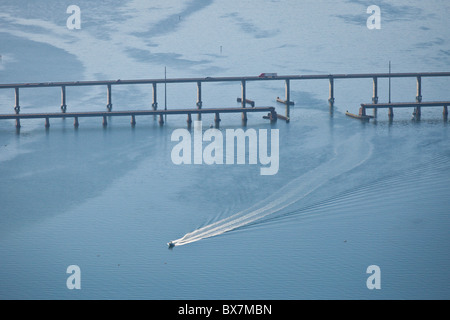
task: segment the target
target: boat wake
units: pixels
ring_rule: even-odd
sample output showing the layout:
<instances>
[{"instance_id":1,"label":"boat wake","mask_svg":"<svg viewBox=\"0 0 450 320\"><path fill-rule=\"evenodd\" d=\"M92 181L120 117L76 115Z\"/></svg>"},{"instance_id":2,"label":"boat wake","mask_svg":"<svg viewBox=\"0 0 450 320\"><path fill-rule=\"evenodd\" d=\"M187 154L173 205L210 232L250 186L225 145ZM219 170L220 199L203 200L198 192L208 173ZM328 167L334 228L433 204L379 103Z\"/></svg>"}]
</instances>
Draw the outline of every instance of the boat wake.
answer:
<instances>
[{"instance_id":1,"label":"boat wake","mask_svg":"<svg viewBox=\"0 0 450 320\"><path fill-rule=\"evenodd\" d=\"M169 248L180 246L192 243L207 238L213 237L250 224L262 219L270 215L273 215L303 199L328 182L332 179L349 171L361 165L371 157L373 150L373 145L365 141L363 137L359 136L353 136L335 147L333 157L328 161L322 164L293 180L266 199L250 207L231 216L188 233L181 238L168 242Z\"/></svg>"}]
</instances>

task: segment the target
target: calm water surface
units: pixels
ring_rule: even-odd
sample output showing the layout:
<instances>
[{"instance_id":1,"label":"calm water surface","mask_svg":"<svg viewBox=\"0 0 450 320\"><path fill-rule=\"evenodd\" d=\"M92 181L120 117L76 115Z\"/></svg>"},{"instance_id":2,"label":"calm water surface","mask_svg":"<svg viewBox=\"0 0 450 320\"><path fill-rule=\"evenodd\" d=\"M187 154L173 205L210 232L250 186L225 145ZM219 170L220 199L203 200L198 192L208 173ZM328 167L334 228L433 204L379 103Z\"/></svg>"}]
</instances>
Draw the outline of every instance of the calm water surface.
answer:
<instances>
[{"instance_id":1,"label":"calm water surface","mask_svg":"<svg viewBox=\"0 0 450 320\"><path fill-rule=\"evenodd\" d=\"M137 118L137 125L132 129L127 118L111 118L107 128L102 128L100 119L81 119L79 130L74 130L72 120L52 120L48 131L41 120L23 121L20 132L15 131L13 121L0 122L0 299L446 299L450 298L449 215L450 147L448 122L442 119L442 109L423 109L421 122L410 121L412 110L395 110L395 120L389 123L385 110L378 113L378 120L365 124L345 116L345 110L357 113L359 104L371 100L372 84L370 80L335 81L336 105L333 115L328 111L328 82L292 82L291 122L271 125L258 114L249 114L247 129L280 129L280 169L276 176L261 176L259 165L173 165L170 154L175 143L170 140L173 130L186 127L185 117L169 117L163 128L151 117ZM169 77L255 75L264 72L315 74L365 72L385 72L390 59L396 72L449 71L448 23L444 13L450 9L439 1L419 2L380 3L383 18L382 30L371 31L366 28L366 7L358 1L320 2L279 1L256 6L252 1L179 1L169 4L164 1L118 3L111 7L80 0L83 20L81 30L66 30L67 4L50 1L40 5L30 1L7 1L1 5L0 24L0 83L38 81L162 78L166 65ZM169 250L166 243L240 212L253 212L261 208L263 214L231 231ZM151 107L151 86L113 87L113 109L121 110ZM59 89L21 90L21 112L59 111ZM106 88L67 88L69 110L103 110L106 103ZM241 84L204 84L204 107L235 106ZM260 105L274 105L281 114L285 109L274 101L285 93L283 82L248 83L248 96ZM195 107L196 85L168 86L168 107ZM424 79L423 100L448 100L449 79ZM415 100L415 79L394 79L392 96L395 101ZM67 266L80 266L82 290L67 290ZM366 268L377 264L381 270L381 290L368 290ZM14 90L0 91L1 113L13 112ZM222 115L221 130L241 128L239 115ZM387 101L387 81L380 79L380 102ZM213 123L213 116L203 117L204 131ZM289 7L286 20L274 13ZM159 87L160 107L165 92ZM422 20L416 21L417 12L424 14Z\"/></svg>"}]
</instances>

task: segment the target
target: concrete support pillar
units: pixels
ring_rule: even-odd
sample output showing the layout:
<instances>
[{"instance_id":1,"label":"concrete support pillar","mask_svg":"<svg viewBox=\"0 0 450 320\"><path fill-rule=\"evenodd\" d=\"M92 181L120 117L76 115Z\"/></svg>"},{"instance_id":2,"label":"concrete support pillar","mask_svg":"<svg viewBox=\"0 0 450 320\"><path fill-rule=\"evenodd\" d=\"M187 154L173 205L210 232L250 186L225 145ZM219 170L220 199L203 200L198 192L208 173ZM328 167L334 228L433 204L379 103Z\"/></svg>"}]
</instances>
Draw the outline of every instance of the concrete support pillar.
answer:
<instances>
[{"instance_id":1,"label":"concrete support pillar","mask_svg":"<svg viewBox=\"0 0 450 320\"><path fill-rule=\"evenodd\" d=\"M285 81L285 92L286 110L286 117L289 118L290 116L290 107L291 103L290 98L290 81L291 80L287 79Z\"/></svg>"},{"instance_id":2,"label":"concrete support pillar","mask_svg":"<svg viewBox=\"0 0 450 320\"><path fill-rule=\"evenodd\" d=\"M50 126L49 118L47 116L45 119L45 128L47 128L47 130Z\"/></svg>"},{"instance_id":3,"label":"concrete support pillar","mask_svg":"<svg viewBox=\"0 0 450 320\"><path fill-rule=\"evenodd\" d=\"M112 91L111 84L108 84L107 87L107 103L106 107L109 113L112 109Z\"/></svg>"},{"instance_id":4,"label":"concrete support pillar","mask_svg":"<svg viewBox=\"0 0 450 320\"><path fill-rule=\"evenodd\" d=\"M20 112L20 106L19 99L20 101L19 89L17 86L15 89L15 104L14 109L16 114L19 114Z\"/></svg>"},{"instance_id":5,"label":"concrete support pillar","mask_svg":"<svg viewBox=\"0 0 450 320\"><path fill-rule=\"evenodd\" d=\"M443 115L445 122L448 118L448 106L444 106L443 109Z\"/></svg>"},{"instance_id":6,"label":"concrete support pillar","mask_svg":"<svg viewBox=\"0 0 450 320\"><path fill-rule=\"evenodd\" d=\"M152 106L153 110L157 110L158 105L157 100L157 85L156 83L152 83L153 92L152 93L153 98L152 101Z\"/></svg>"},{"instance_id":7,"label":"concrete support pillar","mask_svg":"<svg viewBox=\"0 0 450 320\"><path fill-rule=\"evenodd\" d=\"M362 116L366 116L366 108L361 106L359 110L359 115Z\"/></svg>"},{"instance_id":8,"label":"concrete support pillar","mask_svg":"<svg viewBox=\"0 0 450 320\"><path fill-rule=\"evenodd\" d=\"M241 91L242 95L241 100L241 104L242 108L246 108L246 84L245 80L242 80L241 83ZM242 120L245 124L246 123L248 118L247 119L247 114L248 113L244 112L242 114Z\"/></svg>"},{"instance_id":9,"label":"concrete support pillar","mask_svg":"<svg viewBox=\"0 0 450 320\"><path fill-rule=\"evenodd\" d=\"M388 115L389 119L393 119L394 115L394 112L392 107L390 107L388 111Z\"/></svg>"},{"instance_id":10,"label":"concrete support pillar","mask_svg":"<svg viewBox=\"0 0 450 320\"><path fill-rule=\"evenodd\" d=\"M162 125L164 124L164 118L162 114L160 114L159 119L159 124Z\"/></svg>"},{"instance_id":11,"label":"concrete support pillar","mask_svg":"<svg viewBox=\"0 0 450 320\"><path fill-rule=\"evenodd\" d=\"M79 124L78 117L74 117L74 127L77 128L79 127Z\"/></svg>"},{"instance_id":12,"label":"concrete support pillar","mask_svg":"<svg viewBox=\"0 0 450 320\"><path fill-rule=\"evenodd\" d=\"M198 109L201 109L202 107L202 84L199 80L199 82L197 82L197 101L196 105ZM197 117L197 118L200 122L201 118L201 114L199 113Z\"/></svg>"},{"instance_id":13,"label":"concrete support pillar","mask_svg":"<svg viewBox=\"0 0 450 320\"><path fill-rule=\"evenodd\" d=\"M328 100L330 108L333 108L335 100L334 95L334 80L332 76L330 74L329 79L329 98Z\"/></svg>"},{"instance_id":14,"label":"concrete support pillar","mask_svg":"<svg viewBox=\"0 0 450 320\"><path fill-rule=\"evenodd\" d=\"M187 116L187 124L190 129L192 122L192 117L190 113L188 113Z\"/></svg>"},{"instance_id":15,"label":"concrete support pillar","mask_svg":"<svg viewBox=\"0 0 450 320\"><path fill-rule=\"evenodd\" d=\"M417 89L416 102L420 103L421 101L422 103L422 85L421 76L418 76L417 79ZM416 106L413 114L416 120L420 120L421 114L421 108L419 105L417 108Z\"/></svg>"},{"instance_id":16,"label":"concrete support pillar","mask_svg":"<svg viewBox=\"0 0 450 320\"><path fill-rule=\"evenodd\" d=\"M413 116L414 116L416 120L420 120L421 116L421 107L415 107L413 114Z\"/></svg>"},{"instance_id":17,"label":"concrete support pillar","mask_svg":"<svg viewBox=\"0 0 450 320\"><path fill-rule=\"evenodd\" d=\"M218 128L220 124L221 119L220 118L220 114L216 112L215 115L215 120L214 118L215 123L215 127Z\"/></svg>"},{"instance_id":18,"label":"concrete support pillar","mask_svg":"<svg viewBox=\"0 0 450 320\"><path fill-rule=\"evenodd\" d=\"M196 105L198 109L201 109L202 107L202 84L199 80L199 82L197 82L197 101Z\"/></svg>"},{"instance_id":19,"label":"concrete support pillar","mask_svg":"<svg viewBox=\"0 0 450 320\"><path fill-rule=\"evenodd\" d=\"M421 76L418 76L417 79L417 90L416 101L418 102L422 102L422 85Z\"/></svg>"},{"instance_id":20,"label":"concrete support pillar","mask_svg":"<svg viewBox=\"0 0 450 320\"><path fill-rule=\"evenodd\" d=\"M105 116L103 116L103 120L102 124L105 128L107 125L107 117Z\"/></svg>"},{"instance_id":21,"label":"concrete support pillar","mask_svg":"<svg viewBox=\"0 0 450 320\"><path fill-rule=\"evenodd\" d=\"M373 80L373 93L372 102L373 104L377 104L378 102L378 81L377 77L374 77ZM377 115L377 108L373 108L373 115L376 119Z\"/></svg>"},{"instance_id":22,"label":"concrete support pillar","mask_svg":"<svg viewBox=\"0 0 450 320\"><path fill-rule=\"evenodd\" d=\"M136 124L135 115L132 115L131 118L131 122L130 123L132 127L133 125L133 128Z\"/></svg>"},{"instance_id":23,"label":"concrete support pillar","mask_svg":"<svg viewBox=\"0 0 450 320\"><path fill-rule=\"evenodd\" d=\"M66 113L67 106L66 103L66 88L65 86L61 86L61 111L64 113Z\"/></svg>"}]
</instances>

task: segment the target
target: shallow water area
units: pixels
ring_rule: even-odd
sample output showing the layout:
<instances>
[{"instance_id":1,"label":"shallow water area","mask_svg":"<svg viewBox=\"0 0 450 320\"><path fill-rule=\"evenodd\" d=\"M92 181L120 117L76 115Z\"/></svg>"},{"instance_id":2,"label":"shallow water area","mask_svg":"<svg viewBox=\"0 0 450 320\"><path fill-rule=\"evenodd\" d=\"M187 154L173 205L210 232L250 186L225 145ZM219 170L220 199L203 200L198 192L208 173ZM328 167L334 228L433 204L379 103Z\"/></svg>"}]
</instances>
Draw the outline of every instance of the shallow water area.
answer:
<instances>
[{"instance_id":1,"label":"shallow water area","mask_svg":"<svg viewBox=\"0 0 450 320\"><path fill-rule=\"evenodd\" d=\"M230 129L279 130L279 170L275 176L260 175L261 164L227 165L175 165L171 159L173 130L186 127L186 116L168 116L162 127L153 116L136 117L136 126L131 126L129 117L110 117L105 128L101 118L80 118L79 128L74 128L73 119L52 119L47 130L43 120L23 120L21 130L15 130L14 121L0 119L0 299L407 299L449 299L449 215L450 147L448 120L443 120L441 108L423 108L421 121L411 121L412 109L396 110L393 121L389 121L386 110L378 111L378 118L366 123L345 116L346 109L357 114L359 104L371 102L372 80L336 80L334 111L328 109L328 81L291 81L291 121L271 124L259 114L250 114L246 128L241 125L241 114L221 115L220 132ZM178 1L169 4L163 1L117 3L114 7L88 1L79 2L83 19L80 30L66 29L66 6L52 1L47 5L26 1L5 1L0 14L0 83L162 78L165 66L169 77L241 76L270 72L282 74L313 74L387 72L388 60L392 60L395 72L449 71L447 3L414 1L380 5L384 19L381 30L366 29L366 6L357 1L313 2L288 1L264 3L255 8L252 2L223 1ZM152 85L113 87L113 110L151 109ZM58 112L61 103L59 89L21 89L21 112ZM68 111L106 110L106 87L67 88ZM204 107L239 107L235 99L241 95L240 83L203 84ZM286 110L275 98L284 95L283 81L267 81L247 84L247 95L259 106L274 106L281 115ZM196 107L196 84L167 85L167 108ZM449 78L423 79L423 100L448 100ZM415 78L392 80L392 98L395 102L415 100ZM66 267L73 265L81 267L81 290L68 290ZM381 290L367 289L367 268L374 264L381 268ZM0 90L0 113L14 112L14 89ZM387 79L379 79L379 102L388 101ZM203 132L214 124L214 115L203 115ZM164 86L158 86L159 108L164 108ZM289 6L284 18L272 13ZM420 24L413 18L418 11L424 13ZM167 242L174 241L175 247L168 251ZM379 47L373 44L381 41L387 45Z\"/></svg>"}]
</instances>

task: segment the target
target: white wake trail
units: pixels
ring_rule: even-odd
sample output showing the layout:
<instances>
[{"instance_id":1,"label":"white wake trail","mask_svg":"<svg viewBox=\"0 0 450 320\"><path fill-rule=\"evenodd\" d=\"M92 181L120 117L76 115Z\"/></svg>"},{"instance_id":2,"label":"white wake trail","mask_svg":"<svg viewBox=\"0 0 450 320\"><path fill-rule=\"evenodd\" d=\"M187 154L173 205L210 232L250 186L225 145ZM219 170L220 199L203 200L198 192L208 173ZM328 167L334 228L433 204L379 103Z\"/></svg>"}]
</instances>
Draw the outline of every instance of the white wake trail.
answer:
<instances>
[{"instance_id":1,"label":"white wake trail","mask_svg":"<svg viewBox=\"0 0 450 320\"><path fill-rule=\"evenodd\" d=\"M332 179L361 165L371 157L373 150L373 145L366 143L362 137L358 136L354 136L337 146L334 151L334 157L331 159L290 182L278 191L266 199L249 208L235 214L229 217L198 229L185 235L181 238L170 242L173 246L181 246L207 238L219 235L254 222L267 216L276 213L289 206L301 200Z\"/></svg>"}]
</instances>

